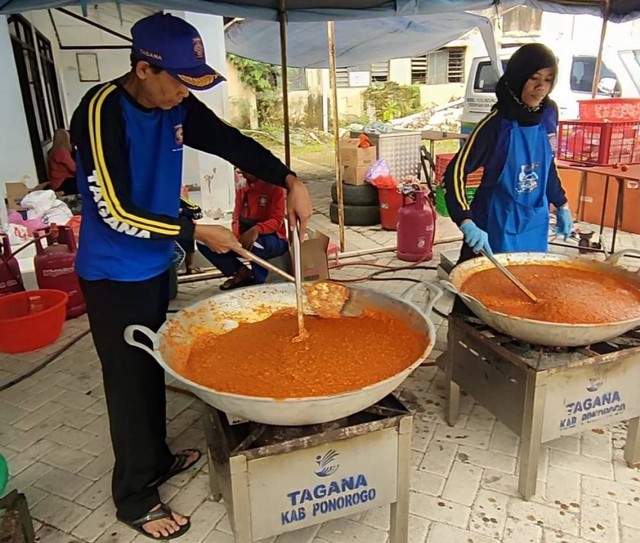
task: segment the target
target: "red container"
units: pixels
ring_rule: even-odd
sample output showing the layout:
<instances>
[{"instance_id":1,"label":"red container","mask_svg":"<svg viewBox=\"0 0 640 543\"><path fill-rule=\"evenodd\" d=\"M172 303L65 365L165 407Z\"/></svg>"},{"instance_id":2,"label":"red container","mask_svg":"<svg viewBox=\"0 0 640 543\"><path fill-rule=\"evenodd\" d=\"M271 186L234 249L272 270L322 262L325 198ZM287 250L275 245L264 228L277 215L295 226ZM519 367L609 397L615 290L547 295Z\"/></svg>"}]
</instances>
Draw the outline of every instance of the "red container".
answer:
<instances>
[{"instance_id":1,"label":"red container","mask_svg":"<svg viewBox=\"0 0 640 543\"><path fill-rule=\"evenodd\" d=\"M397 257L401 260L414 262L431 260L433 256L433 247L435 236L435 222L436 213L432 204L423 191L415 191L415 202L404 206L398 211L397 244Z\"/></svg>"},{"instance_id":2,"label":"red container","mask_svg":"<svg viewBox=\"0 0 640 543\"><path fill-rule=\"evenodd\" d=\"M398 212L402 206L403 202L403 195L395 188L378 188L380 215L380 220L383 229L393 231L397 230L397 222Z\"/></svg>"},{"instance_id":3,"label":"red container","mask_svg":"<svg viewBox=\"0 0 640 543\"><path fill-rule=\"evenodd\" d=\"M41 348L54 342L60 335L65 320L66 308L68 297L65 292L54 290L33 290L8 295L0 298L0 352L7 353L23 353Z\"/></svg>"},{"instance_id":4,"label":"red container","mask_svg":"<svg viewBox=\"0 0 640 543\"><path fill-rule=\"evenodd\" d=\"M640 163L640 121L605 122L601 121L581 121L573 120L559 122L558 147L557 157L569 161L599 165L630 164Z\"/></svg>"},{"instance_id":5,"label":"red container","mask_svg":"<svg viewBox=\"0 0 640 543\"><path fill-rule=\"evenodd\" d=\"M72 230L64 227L57 227L54 223L47 231L45 235L40 234L36 242L36 255L34 259L34 265L38 286L43 289L54 289L68 293L67 318L76 317L86 312L86 305L81 291L78 277L75 271L76 243ZM45 238L48 246L43 246L42 242Z\"/></svg>"},{"instance_id":6,"label":"red container","mask_svg":"<svg viewBox=\"0 0 640 543\"><path fill-rule=\"evenodd\" d=\"M0 260L0 296L2 296L16 292L20 292L24 290L21 274L18 262L12 254L9 238L6 234L2 233L0 236L1 243L0 250L1 259Z\"/></svg>"},{"instance_id":7,"label":"red container","mask_svg":"<svg viewBox=\"0 0 640 543\"><path fill-rule=\"evenodd\" d=\"M447 153L437 155L435 161L436 166L435 175L435 180L436 184L440 184L442 182L446 169L451 161L455 156L455 154ZM483 168L480 168L469 174L467 177L465 186L470 188L479 186L482 179L483 172Z\"/></svg>"},{"instance_id":8,"label":"red container","mask_svg":"<svg viewBox=\"0 0 640 543\"><path fill-rule=\"evenodd\" d=\"M604 120L615 121L631 121L640 119L640 99L636 98L610 98L608 99L601 99L583 100L579 101L579 118L583 121L600 121Z\"/></svg>"}]
</instances>

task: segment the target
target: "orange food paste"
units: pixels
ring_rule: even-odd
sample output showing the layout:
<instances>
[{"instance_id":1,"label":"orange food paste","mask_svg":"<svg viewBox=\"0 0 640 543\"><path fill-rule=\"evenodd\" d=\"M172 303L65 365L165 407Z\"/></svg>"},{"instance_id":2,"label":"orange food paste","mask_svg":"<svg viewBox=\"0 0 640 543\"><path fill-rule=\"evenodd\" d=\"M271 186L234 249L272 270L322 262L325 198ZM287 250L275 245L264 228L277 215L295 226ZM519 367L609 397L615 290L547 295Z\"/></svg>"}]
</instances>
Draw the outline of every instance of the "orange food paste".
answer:
<instances>
[{"instance_id":1,"label":"orange food paste","mask_svg":"<svg viewBox=\"0 0 640 543\"><path fill-rule=\"evenodd\" d=\"M398 318L378 311L369 310L360 317L325 319L314 316L305 316L305 324L310 336L303 342L292 342L298 331L296 313L287 310L277 312L262 322L244 323L224 335L204 331L197 336L193 343L188 357L180 372L187 379L218 391L254 396L280 399L329 395L358 389L384 380L402 371L421 357L427 344L427 338Z\"/></svg>"},{"instance_id":2,"label":"orange food paste","mask_svg":"<svg viewBox=\"0 0 640 543\"><path fill-rule=\"evenodd\" d=\"M599 324L640 318L640 290L633 285L613 275L596 272L591 270L558 265L547 265L532 264L526 265L509 266L509 270L538 298L538 303L533 303L514 285L495 268L484 270L474 274L462 284L461 290L482 302L488 309L523 318L549 322L571 324Z\"/></svg>"}]
</instances>

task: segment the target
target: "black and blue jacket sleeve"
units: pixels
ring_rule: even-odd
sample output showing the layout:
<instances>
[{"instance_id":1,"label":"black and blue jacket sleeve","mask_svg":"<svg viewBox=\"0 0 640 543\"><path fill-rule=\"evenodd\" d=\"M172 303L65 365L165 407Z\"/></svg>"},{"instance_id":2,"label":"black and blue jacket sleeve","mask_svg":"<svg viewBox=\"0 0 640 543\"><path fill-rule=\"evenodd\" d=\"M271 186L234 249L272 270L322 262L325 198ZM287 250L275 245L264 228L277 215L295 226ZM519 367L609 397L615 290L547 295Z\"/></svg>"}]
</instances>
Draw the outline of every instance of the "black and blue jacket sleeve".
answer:
<instances>
[{"instance_id":1,"label":"black and blue jacket sleeve","mask_svg":"<svg viewBox=\"0 0 640 543\"><path fill-rule=\"evenodd\" d=\"M294 173L288 168L266 148L251 138L244 135L237 129L227 124L202 102L191 94L181 103L186 108L186 117L184 125L184 144L198 150L219 156L239 168L271 184L286 187L285 180L286 176Z\"/></svg>"},{"instance_id":2,"label":"black and blue jacket sleeve","mask_svg":"<svg viewBox=\"0 0 640 543\"><path fill-rule=\"evenodd\" d=\"M193 239L195 225L189 217L175 217L154 213L134 205L131 196L131 177L130 162L126 140L126 130L120 103L122 90L112 82L96 87L86 95L73 116L71 124L72 141L77 145L79 158L90 191L97 206L99 216L111 228L125 235L155 239Z\"/></svg>"},{"instance_id":3,"label":"black and blue jacket sleeve","mask_svg":"<svg viewBox=\"0 0 640 543\"><path fill-rule=\"evenodd\" d=\"M445 200L450 217L459 226L465 219L474 219L470 204L466 196L465 190L467 176L488 163L498 144L498 133L500 121L497 111L493 111L486 117L479 122L464 145L452 160L445 171L443 182L445 194Z\"/></svg>"}]
</instances>

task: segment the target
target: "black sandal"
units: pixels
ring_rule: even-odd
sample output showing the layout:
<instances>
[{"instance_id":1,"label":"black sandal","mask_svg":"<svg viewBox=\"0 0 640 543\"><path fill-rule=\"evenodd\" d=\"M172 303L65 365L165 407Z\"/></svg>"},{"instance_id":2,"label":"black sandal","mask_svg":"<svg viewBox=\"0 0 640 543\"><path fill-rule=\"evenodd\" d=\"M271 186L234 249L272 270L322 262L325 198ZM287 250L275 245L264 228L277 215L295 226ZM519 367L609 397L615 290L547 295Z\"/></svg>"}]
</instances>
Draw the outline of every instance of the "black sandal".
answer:
<instances>
[{"instance_id":1,"label":"black sandal","mask_svg":"<svg viewBox=\"0 0 640 543\"><path fill-rule=\"evenodd\" d=\"M175 454L175 459L171 467L167 472L167 473L152 483L147 486L151 487L157 487L163 484L175 476L191 468L201 459L202 455L201 451L197 449L185 449ZM196 459L190 462L188 461L189 457L192 453L197 453Z\"/></svg>"},{"instance_id":2,"label":"black sandal","mask_svg":"<svg viewBox=\"0 0 640 543\"><path fill-rule=\"evenodd\" d=\"M185 525L179 526L179 529L173 533L167 536L162 536L156 537L151 533L145 530L143 527L147 523L164 519L173 519L172 509L164 504L160 504L159 508L150 512L146 515L136 520L131 522L120 519L119 520L137 532L157 541L164 541L177 538L183 535L189 530L191 525L188 518Z\"/></svg>"},{"instance_id":3,"label":"black sandal","mask_svg":"<svg viewBox=\"0 0 640 543\"><path fill-rule=\"evenodd\" d=\"M233 276L220 285L220 290L225 291L243 287L250 286L254 284L254 280L253 276L250 276L243 278L237 276Z\"/></svg>"}]
</instances>

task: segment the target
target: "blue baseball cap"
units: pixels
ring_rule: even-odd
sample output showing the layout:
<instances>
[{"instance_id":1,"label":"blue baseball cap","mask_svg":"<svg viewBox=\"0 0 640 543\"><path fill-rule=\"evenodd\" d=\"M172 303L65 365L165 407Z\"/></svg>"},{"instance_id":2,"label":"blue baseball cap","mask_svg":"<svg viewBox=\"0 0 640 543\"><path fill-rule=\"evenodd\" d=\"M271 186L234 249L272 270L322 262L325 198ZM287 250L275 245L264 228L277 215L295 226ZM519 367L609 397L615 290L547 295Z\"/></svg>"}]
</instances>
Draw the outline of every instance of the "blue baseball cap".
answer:
<instances>
[{"instance_id":1,"label":"blue baseball cap","mask_svg":"<svg viewBox=\"0 0 640 543\"><path fill-rule=\"evenodd\" d=\"M132 51L134 59L146 61L150 64L164 70L186 86L195 90L206 90L225 80L223 76L206 64L204 45L200 35L196 28L183 19L168 14L158 13L142 19L135 23L131 30L132 38Z\"/></svg>"}]
</instances>

